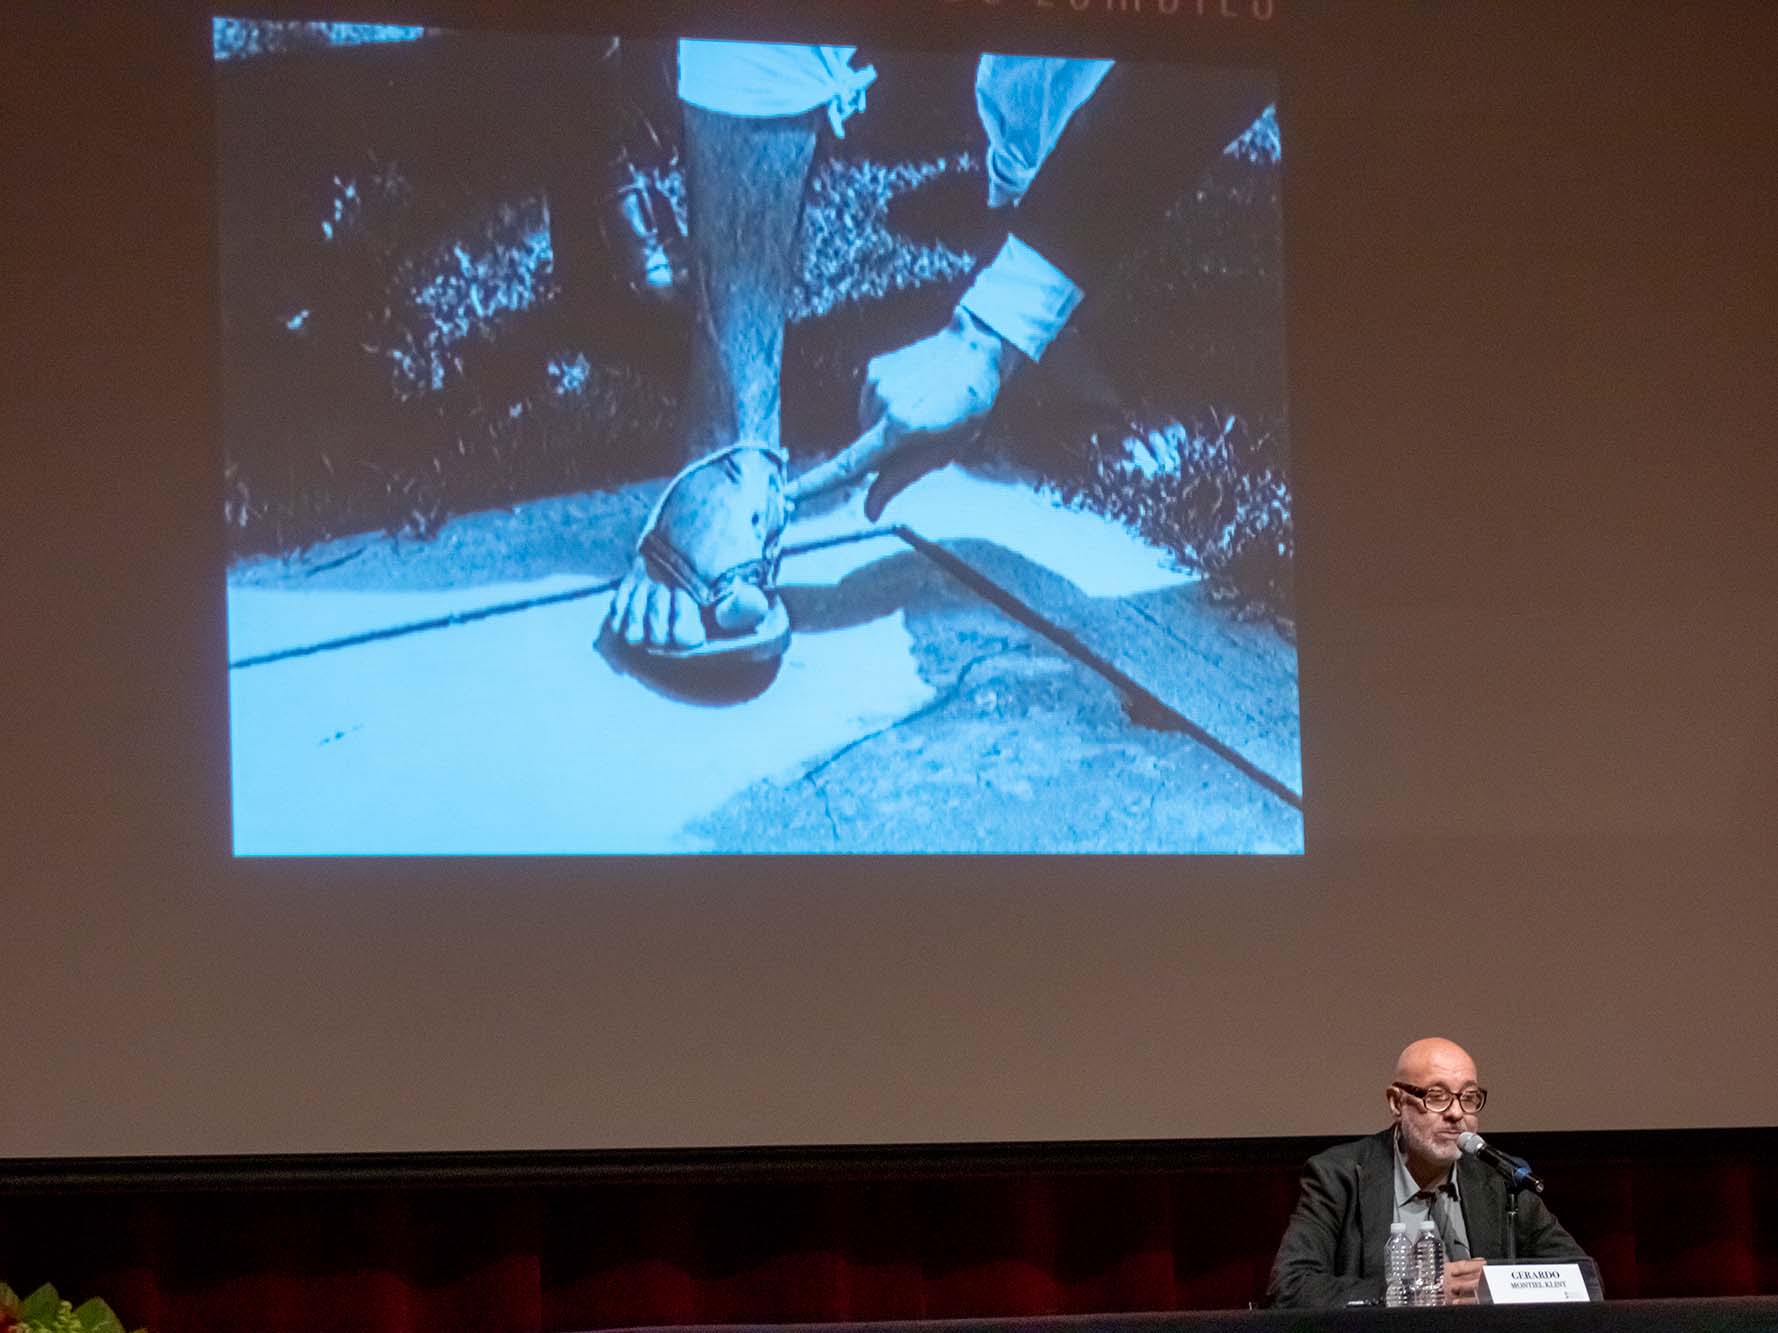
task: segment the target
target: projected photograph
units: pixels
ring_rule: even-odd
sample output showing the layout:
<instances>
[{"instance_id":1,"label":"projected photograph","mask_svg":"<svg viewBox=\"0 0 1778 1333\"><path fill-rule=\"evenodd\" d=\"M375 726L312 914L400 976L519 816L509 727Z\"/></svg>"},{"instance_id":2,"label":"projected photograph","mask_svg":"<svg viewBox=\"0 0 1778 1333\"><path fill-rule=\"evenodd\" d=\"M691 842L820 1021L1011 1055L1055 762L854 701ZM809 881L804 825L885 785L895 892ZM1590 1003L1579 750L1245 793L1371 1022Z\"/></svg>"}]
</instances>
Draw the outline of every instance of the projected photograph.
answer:
<instances>
[{"instance_id":1,"label":"projected photograph","mask_svg":"<svg viewBox=\"0 0 1778 1333\"><path fill-rule=\"evenodd\" d=\"M1294 854L1303 847L1277 85L1270 69L1042 56L268 21L213 20L221 422L234 850L240 856L695 854Z\"/></svg>"}]
</instances>

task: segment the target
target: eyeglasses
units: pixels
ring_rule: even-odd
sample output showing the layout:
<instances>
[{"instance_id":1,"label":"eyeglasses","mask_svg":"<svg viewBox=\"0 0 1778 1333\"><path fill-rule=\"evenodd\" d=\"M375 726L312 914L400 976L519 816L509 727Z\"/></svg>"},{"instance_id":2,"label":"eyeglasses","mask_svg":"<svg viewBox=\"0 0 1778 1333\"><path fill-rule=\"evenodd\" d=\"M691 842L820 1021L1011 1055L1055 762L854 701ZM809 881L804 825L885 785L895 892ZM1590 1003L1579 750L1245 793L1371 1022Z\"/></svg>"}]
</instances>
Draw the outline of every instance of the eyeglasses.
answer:
<instances>
[{"instance_id":1,"label":"eyeglasses","mask_svg":"<svg viewBox=\"0 0 1778 1333\"><path fill-rule=\"evenodd\" d=\"M1392 1086L1413 1096L1422 1102L1427 1110L1436 1114L1446 1112L1455 1101L1465 1114L1477 1114L1483 1109L1488 1095L1486 1090L1478 1087L1467 1088L1460 1093L1454 1093L1443 1087L1422 1088L1402 1082L1394 1082Z\"/></svg>"}]
</instances>

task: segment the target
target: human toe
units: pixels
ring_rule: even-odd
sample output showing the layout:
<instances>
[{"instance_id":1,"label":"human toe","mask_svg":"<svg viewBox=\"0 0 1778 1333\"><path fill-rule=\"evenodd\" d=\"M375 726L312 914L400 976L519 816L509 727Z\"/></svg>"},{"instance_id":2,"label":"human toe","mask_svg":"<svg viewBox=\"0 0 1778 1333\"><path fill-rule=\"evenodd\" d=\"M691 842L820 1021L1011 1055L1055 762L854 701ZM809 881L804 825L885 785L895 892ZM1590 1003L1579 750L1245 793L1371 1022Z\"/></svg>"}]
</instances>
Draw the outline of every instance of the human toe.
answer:
<instances>
[{"instance_id":1,"label":"human toe","mask_svg":"<svg viewBox=\"0 0 1778 1333\"><path fill-rule=\"evenodd\" d=\"M695 599L683 590L672 590L669 618L669 632L671 644L679 648L695 648L704 644L707 638L700 607Z\"/></svg>"},{"instance_id":2,"label":"human toe","mask_svg":"<svg viewBox=\"0 0 1778 1333\"><path fill-rule=\"evenodd\" d=\"M659 646L669 643L673 590L659 584L652 584L648 587L644 617L644 638L649 645Z\"/></svg>"},{"instance_id":3,"label":"human toe","mask_svg":"<svg viewBox=\"0 0 1778 1333\"><path fill-rule=\"evenodd\" d=\"M609 623L613 632L632 644L639 643L643 628L643 614L647 583L637 570L632 569L620 584L614 596L608 616Z\"/></svg>"},{"instance_id":4,"label":"human toe","mask_svg":"<svg viewBox=\"0 0 1778 1333\"><path fill-rule=\"evenodd\" d=\"M764 589L755 584L744 583L735 587L716 603L712 610L712 619L718 628L729 634L745 633L755 628L764 621L770 609L770 598Z\"/></svg>"}]
</instances>

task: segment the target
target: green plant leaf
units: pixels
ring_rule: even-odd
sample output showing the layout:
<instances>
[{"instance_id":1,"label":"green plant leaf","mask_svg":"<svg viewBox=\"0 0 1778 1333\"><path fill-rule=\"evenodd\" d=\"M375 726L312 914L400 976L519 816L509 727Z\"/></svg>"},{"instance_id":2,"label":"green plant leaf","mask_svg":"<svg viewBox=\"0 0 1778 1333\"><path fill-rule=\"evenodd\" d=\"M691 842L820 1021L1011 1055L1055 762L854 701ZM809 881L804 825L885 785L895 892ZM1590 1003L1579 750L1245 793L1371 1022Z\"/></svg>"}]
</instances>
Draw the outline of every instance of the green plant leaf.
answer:
<instances>
[{"instance_id":1,"label":"green plant leaf","mask_svg":"<svg viewBox=\"0 0 1778 1333\"><path fill-rule=\"evenodd\" d=\"M33 1292L19 1304L18 1317L25 1322L35 1321L52 1324L59 1308L60 1298L53 1285L46 1283Z\"/></svg>"},{"instance_id":2,"label":"green plant leaf","mask_svg":"<svg viewBox=\"0 0 1778 1333\"><path fill-rule=\"evenodd\" d=\"M74 1316L84 1333L127 1333L123 1326L106 1302L99 1298L95 1297L85 1302L74 1310Z\"/></svg>"},{"instance_id":3,"label":"green plant leaf","mask_svg":"<svg viewBox=\"0 0 1778 1333\"><path fill-rule=\"evenodd\" d=\"M14 1291L6 1284L0 1281L0 1314L16 1316L19 1304L19 1299Z\"/></svg>"}]
</instances>

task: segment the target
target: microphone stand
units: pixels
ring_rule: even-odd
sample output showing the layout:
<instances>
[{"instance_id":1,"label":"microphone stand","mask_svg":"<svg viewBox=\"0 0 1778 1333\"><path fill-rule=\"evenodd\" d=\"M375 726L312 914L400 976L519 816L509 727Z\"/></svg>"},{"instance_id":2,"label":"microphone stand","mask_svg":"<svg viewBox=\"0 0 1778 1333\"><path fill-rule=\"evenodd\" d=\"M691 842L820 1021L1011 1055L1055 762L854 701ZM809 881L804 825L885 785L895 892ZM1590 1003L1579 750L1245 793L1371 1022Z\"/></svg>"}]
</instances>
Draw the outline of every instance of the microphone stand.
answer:
<instances>
[{"instance_id":1,"label":"microphone stand","mask_svg":"<svg viewBox=\"0 0 1778 1333\"><path fill-rule=\"evenodd\" d=\"M1509 1263L1516 1262L1516 1241L1517 1201L1522 1185L1515 1179L1508 1182L1505 1206L1505 1219L1506 1231L1505 1235L1506 1259Z\"/></svg>"}]
</instances>

